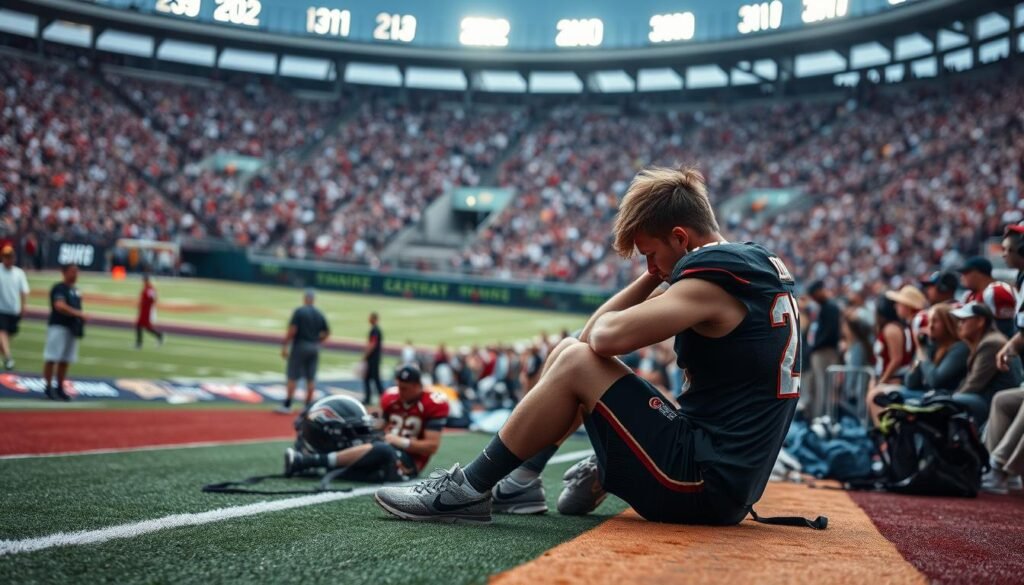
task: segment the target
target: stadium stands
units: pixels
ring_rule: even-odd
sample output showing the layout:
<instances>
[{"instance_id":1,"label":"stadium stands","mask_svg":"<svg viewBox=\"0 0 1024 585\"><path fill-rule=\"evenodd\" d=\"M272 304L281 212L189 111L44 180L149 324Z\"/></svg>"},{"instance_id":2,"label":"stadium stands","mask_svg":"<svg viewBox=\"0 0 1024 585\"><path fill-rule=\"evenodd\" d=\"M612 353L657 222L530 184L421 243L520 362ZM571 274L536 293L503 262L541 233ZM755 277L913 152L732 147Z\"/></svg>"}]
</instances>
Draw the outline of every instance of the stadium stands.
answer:
<instances>
[{"instance_id":1,"label":"stadium stands","mask_svg":"<svg viewBox=\"0 0 1024 585\"><path fill-rule=\"evenodd\" d=\"M35 233L84 241L108 241L120 237L167 239L182 233L202 234L199 223L170 204L152 185L162 177L176 170L179 161L177 152L171 145L98 83L67 65L53 65L13 58L0 55L0 143L0 189L3 200L2 227L7 234Z\"/></svg>"},{"instance_id":2,"label":"stadium stands","mask_svg":"<svg viewBox=\"0 0 1024 585\"><path fill-rule=\"evenodd\" d=\"M485 111L429 102L417 108L385 102L366 102L337 132L326 138L312 157L298 164L294 160L282 159L264 170L251 186L259 206L276 207L275 235L279 236L278 253L296 257L313 257L379 266L378 254L387 242L404 228L419 221L421 212L448 188L479 184L481 175L494 165L502 153L524 129L529 119L523 109Z\"/></svg>"},{"instance_id":3,"label":"stadium stands","mask_svg":"<svg viewBox=\"0 0 1024 585\"><path fill-rule=\"evenodd\" d=\"M618 201L634 173L644 165L694 163L706 173L712 197L719 202L754 188L796 188L807 194L802 204L768 218L722 217L724 232L732 239L758 241L782 254L800 278L830 278L830 287L861 283L894 285L976 252L981 241L1020 217L1023 87L1019 76L995 70L976 74L974 79L861 89L856 95L756 104L618 111L576 105L530 114L526 107L471 107L416 95L404 100L306 100L271 85L195 85L88 72L66 65L45 65L4 56L3 147L8 153L2 184L10 211L4 218L6 232L36 231L93 238L202 236L206 231L239 244L269 250L277 255L381 266L380 252L398 233L419 221L423 210L449 188L487 183L514 188L518 196L454 261L449 270L490 277L621 285L638 269L613 257L607 242ZM212 154L254 156L265 162L254 175L208 162Z\"/></svg>"}]
</instances>

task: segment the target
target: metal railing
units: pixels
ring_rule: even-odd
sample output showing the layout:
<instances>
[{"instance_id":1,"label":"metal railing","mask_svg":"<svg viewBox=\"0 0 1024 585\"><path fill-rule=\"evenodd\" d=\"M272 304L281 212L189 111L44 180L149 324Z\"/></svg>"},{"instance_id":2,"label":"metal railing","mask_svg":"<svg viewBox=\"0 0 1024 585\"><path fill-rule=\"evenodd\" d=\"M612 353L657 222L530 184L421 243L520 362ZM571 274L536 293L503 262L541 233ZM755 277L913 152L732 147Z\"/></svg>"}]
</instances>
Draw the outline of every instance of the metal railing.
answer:
<instances>
[{"instance_id":1,"label":"metal railing","mask_svg":"<svg viewBox=\"0 0 1024 585\"><path fill-rule=\"evenodd\" d=\"M825 394L821 403L822 412L814 414L829 416L832 421L838 421L841 416L852 416L863 422L868 423L867 398L867 392L875 377L874 369L866 366L855 366L835 365L827 368L826 373Z\"/></svg>"}]
</instances>

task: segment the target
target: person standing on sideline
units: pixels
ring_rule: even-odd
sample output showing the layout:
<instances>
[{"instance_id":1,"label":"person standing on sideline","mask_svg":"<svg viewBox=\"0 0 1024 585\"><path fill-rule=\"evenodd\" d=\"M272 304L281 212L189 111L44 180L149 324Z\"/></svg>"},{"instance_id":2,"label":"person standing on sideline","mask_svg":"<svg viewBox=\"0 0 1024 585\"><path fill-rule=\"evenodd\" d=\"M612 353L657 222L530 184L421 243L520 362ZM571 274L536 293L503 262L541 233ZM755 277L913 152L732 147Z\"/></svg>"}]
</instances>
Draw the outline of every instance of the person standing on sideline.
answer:
<instances>
[{"instance_id":1,"label":"person standing on sideline","mask_svg":"<svg viewBox=\"0 0 1024 585\"><path fill-rule=\"evenodd\" d=\"M140 297L139 304L139 310L136 323L136 349L141 349L143 341L143 331L147 331L157 338L158 344L162 345L164 341L164 335L153 327L153 323L155 315L155 308L157 300L157 292L148 274L143 274L143 286Z\"/></svg>"},{"instance_id":2,"label":"person standing on sideline","mask_svg":"<svg viewBox=\"0 0 1024 585\"><path fill-rule=\"evenodd\" d=\"M53 286L50 292L50 313L44 350L44 379L46 386L46 398L54 400L71 400L63 388L69 364L77 362L79 340L84 334L84 326L87 316L82 310L82 302L81 297L75 285L78 274L78 267L72 264L62 266L63 280ZM56 364L57 386L51 385Z\"/></svg>"},{"instance_id":3,"label":"person standing on sideline","mask_svg":"<svg viewBox=\"0 0 1024 585\"><path fill-rule=\"evenodd\" d=\"M11 245L4 245L0 253L2 260L0 267L0 351L3 355L4 370L10 370L14 368L15 364L11 347L11 338L17 334L20 321L23 316L27 301L27 296L30 291L26 277L22 269L14 265L15 256L14 249Z\"/></svg>"},{"instance_id":4,"label":"person standing on sideline","mask_svg":"<svg viewBox=\"0 0 1024 585\"><path fill-rule=\"evenodd\" d=\"M370 406L373 396L371 382L375 385L378 397L382 394L383 390L380 378L380 366L382 350L382 334L378 324L379 318L377 312L372 312L369 317L371 328L369 332L368 341L363 357L366 366L363 378L365 397L364 403Z\"/></svg>"},{"instance_id":5,"label":"person standing on sideline","mask_svg":"<svg viewBox=\"0 0 1024 585\"><path fill-rule=\"evenodd\" d=\"M285 401L274 411L283 414L290 414L298 379L303 378L306 382L305 406L309 406L313 400L320 345L331 333L324 315L314 306L315 292L311 289L306 289L303 304L293 312L284 340L281 352L282 357L287 359L286 384L287 395Z\"/></svg>"},{"instance_id":6,"label":"person standing on sideline","mask_svg":"<svg viewBox=\"0 0 1024 585\"><path fill-rule=\"evenodd\" d=\"M825 289L824 283L820 280L812 283L808 288L807 293L818 306L817 319L811 323L807 334L813 385L810 398L812 413L823 406L827 387L827 368L840 363L839 347L840 335L840 309Z\"/></svg>"}]
</instances>

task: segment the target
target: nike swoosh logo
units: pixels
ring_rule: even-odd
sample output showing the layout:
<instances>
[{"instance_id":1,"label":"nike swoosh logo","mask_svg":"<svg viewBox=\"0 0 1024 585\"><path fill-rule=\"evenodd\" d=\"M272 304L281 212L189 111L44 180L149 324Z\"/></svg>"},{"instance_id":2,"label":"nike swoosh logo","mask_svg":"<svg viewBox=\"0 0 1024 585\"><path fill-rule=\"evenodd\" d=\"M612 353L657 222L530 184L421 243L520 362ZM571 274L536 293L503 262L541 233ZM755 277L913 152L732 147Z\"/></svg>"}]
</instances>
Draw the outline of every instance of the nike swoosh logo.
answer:
<instances>
[{"instance_id":1,"label":"nike swoosh logo","mask_svg":"<svg viewBox=\"0 0 1024 585\"><path fill-rule=\"evenodd\" d=\"M438 494L433 501L433 505L438 511L445 512L451 512L465 509L478 504L481 500L467 502L456 504L450 504L444 503L441 499L441 494Z\"/></svg>"},{"instance_id":2,"label":"nike swoosh logo","mask_svg":"<svg viewBox=\"0 0 1024 585\"><path fill-rule=\"evenodd\" d=\"M511 492L504 492L501 488L499 483L496 490L496 496L500 499L511 499L519 496L527 492L529 488L524 489Z\"/></svg>"}]
</instances>

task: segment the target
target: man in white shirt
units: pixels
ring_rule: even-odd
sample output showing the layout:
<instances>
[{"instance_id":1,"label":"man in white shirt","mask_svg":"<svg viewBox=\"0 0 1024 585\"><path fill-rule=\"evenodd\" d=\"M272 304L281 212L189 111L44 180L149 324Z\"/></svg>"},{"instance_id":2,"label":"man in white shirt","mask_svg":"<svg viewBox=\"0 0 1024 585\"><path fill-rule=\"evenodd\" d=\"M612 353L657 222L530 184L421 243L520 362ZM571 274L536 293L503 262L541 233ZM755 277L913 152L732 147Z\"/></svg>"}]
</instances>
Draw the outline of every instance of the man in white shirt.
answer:
<instances>
[{"instance_id":1,"label":"man in white shirt","mask_svg":"<svg viewBox=\"0 0 1024 585\"><path fill-rule=\"evenodd\" d=\"M15 364L12 353L10 340L18 331L19 322L24 314L29 288L27 279L22 269L14 265L15 254L12 245L6 244L0 250L0 258L3 262L0 266L0 351L3 355L5 371L13 369Z\"/></svg>"}]
</instances>

